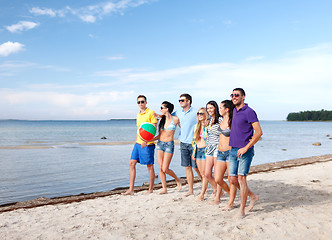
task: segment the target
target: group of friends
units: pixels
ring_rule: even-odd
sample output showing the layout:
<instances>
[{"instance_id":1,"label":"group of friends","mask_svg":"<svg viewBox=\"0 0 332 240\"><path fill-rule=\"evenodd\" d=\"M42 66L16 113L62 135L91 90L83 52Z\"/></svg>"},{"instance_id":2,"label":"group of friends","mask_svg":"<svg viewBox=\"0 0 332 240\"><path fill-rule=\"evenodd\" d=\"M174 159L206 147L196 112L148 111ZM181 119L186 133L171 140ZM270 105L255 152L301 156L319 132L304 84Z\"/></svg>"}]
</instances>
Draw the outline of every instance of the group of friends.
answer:
<instances>
[{"instance_id":1,"label":"group of friends","mask_svg":"<svg viewBox=\"0 0 332 240\"><path fill-rule=\"evenodd\" d=\"M153 123L159 130L157 136L149 142L144 141L137 135L129 164L129 173L130 187L123 195L134 195L134 185L136 174L136 164L139 163L147 166L149 174L149 188L147 193L152 193L155 179L154 162L154 152L156 148L159 167L159 176L161 180L162 188L159 194L167 194L166 173L174 178L177 184L177 189L181 191L182 185L180 179L169 167L174 153L174 135L177 125L181 128L179 136L181 155L181 166L185 167L188 186L188 191L185 196L193 195L194 176L193 169L202 180L202 186L201 193L197 196L197 200L203 200L209 183L212 187L214 196L213 204L220 204L220 199L226 192L229 196L228 204L222 210L227 211L232 209L234 200L238 189L240 190L240 209L237 215L241 217L245 216L245 209L248 196L250 201L247 211L251 210L260 198L248 188L247 177L254 154L254 146L263 134L259 122L256 112L245 103L245 91L241 88L235 88L230 95L231 99L222 101L219 106L216 101L209 101L206 106L198 109L192 108L192 97L186 93L180 95L179 103L182 110L173 113L174 105L167 101L161 102L161 114L157 114L147 107L147 98L143 95L137 96L137 103L140 109L136 121L138 126L145 122ZM227 169L229 186L223 179Z\"/></svg>"}]
</instances>

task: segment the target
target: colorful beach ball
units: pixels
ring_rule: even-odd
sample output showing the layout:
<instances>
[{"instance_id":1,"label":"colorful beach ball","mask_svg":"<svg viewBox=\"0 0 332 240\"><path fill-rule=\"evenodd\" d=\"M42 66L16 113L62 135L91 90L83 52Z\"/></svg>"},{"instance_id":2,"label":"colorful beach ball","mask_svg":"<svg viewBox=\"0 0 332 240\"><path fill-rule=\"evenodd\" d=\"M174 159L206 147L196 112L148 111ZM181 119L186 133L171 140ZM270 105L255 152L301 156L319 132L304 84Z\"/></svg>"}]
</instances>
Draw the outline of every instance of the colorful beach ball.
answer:
<instances>
[{"instance_id":1,"label":"colorful beach ball","mask_svg":"<svg viewBox=\"0 0 332 240\"><path fill-rule=\"evenodd\" d=\"M152 140L154 137L156 133L156 128L153 124L146 122L140 125L138 129L138 134L141 139L148 142Z\"/></svg>"}]
</instances>

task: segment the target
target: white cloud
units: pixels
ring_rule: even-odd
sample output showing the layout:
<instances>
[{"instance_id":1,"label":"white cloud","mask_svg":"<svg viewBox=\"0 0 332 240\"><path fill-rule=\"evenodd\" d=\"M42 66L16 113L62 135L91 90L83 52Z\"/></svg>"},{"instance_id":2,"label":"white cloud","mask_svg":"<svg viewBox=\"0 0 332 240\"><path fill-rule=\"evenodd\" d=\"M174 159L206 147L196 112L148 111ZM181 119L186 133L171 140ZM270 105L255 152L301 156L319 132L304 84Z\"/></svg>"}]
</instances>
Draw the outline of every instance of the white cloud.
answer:
<instances>
[{"instance_id":1,"label":"white cloud","mask_svg":"<svg viewBox=\"0 0 332 240\"><path fill-rule=\"evenodd\" d=\"M38 26L40 24L38 23L27 21L21 21L16 24L14 24L10 26L6 26L6 29L11 32L14 33L18 33L20 32L29 30L34 28Z\"/></svg>"},{"instance_id":2,"label":"white cloud","mask_svg":"<svg viewBox=\"0 0 332 240\"><path fill-rule=\"evenodd\" d=\"M24 45L22 44L21 43L8 41L9 42L4 43L0 45L0 56L7 56L11 54L19 52L24 50Z\"/></svg>"},{"instance_id":3,"label":"white cloud","mask_svg":"<svg viewBox=\"0 0 332 240\"><path fill-rule=\"evenodd\" d=\"M96 22L96 17L92 15L82 15L78 17L83 21L88 23L92 23Z\"/></svg>"},{"instance_id":4,"label":"white cloud","mask_svg":"<svg viewBox=\"0 0 332 240\"><path fill-rule=\"evenodd\" d=\"M117 113L121 108L121 102L127 98L133 95L134 91L104 91L93 93L79 94L65 93L50 91L38 92L40 91L30 91L7 89L0 89L0 107L4 112L0 113L0 119L13 118L7 115L9 113L14 112L9 110L14 108L18 118L33 119L37 118L32 116L39 116L40 119L107 119L111 118L111 114L115 117ZM117 105L113 103L118 103Z\"/></svg>"},{"instance_id":5,"label":"white cloud","mask_svg":"<svg viewBox=\"0 0 332 240\"><path fill-rule=\"evenodd\" d=\"M122 60L127 59L123 56L112 56L110 57L106 57L107 60L115 61L116 60Z\"/></svg>"},{"instance_id":6,"label":"white cloud","mask_svg":"<svg viewBox=\"0 0 332 240\"><path fill-rule=\"evenodd\" d=\"M30 12L31 13L35 15L46 15L51 17L55 17L56 16L56 12L53 10L49 8L43 8L35 7L31 9Z\"/></svg>"},{"instance_id":7,"label":"white cloud","mask_svg":"<svg viewBox=\"0 0 332 240\"><path fill-rule=\"evenodd\" d=\"M97 4L74 9L68 6L63 9L59 10L52 9L46 8L35 7L30 10L30 13L37 15L46 15L52 17L64 17L70 14L76 16L83 21L89 23L93 23L97 21L97 19L101 19L105 16L115 13L123 14L126 9L136 7L153 2L158 0L118 0L116 1L110 1Z\"/></svg>"},{"instance_id":8,"label":"white cloud","mask_svg":"<svg viewBox=\"0 0 332 240\"><path fill-rule=\"evenodd\" d=\"M111 108L110 117L115 117L114 110L116 108L116 117L130 117L135 116L136 107L133 103L137 95L142 93L149 97L149 105L157 110L161 101L166 100L175 103L180 93L189 92L194 98L194 103L196 107L204 106L208 100L214 99L218 102L228 98L233 88L238 87L243 87L247 93L246 101L257 111L261 119L285 119L288 113L292 111L331 109L332 75L332 43L323 45L318 45L312 48L298 50L285 54L282 58L257 61L241 61L237 63L208 63L154 71L147 69L125 69L97 72L93 76L93 82L76 85L59 85L43 83L43 85L30 85L24 90L0 90L0 114L6 112L6 106L10 104L12 108L32 109L52 109L62 117L61 110L65 109L69 113L71 109L80 116L75 119L90 119L93 112L105 112ZM73 91L79 92L83 94L72 93ZM48 105L41 108L40 104Z\"/></svg>"},{"instance_id":9,"label":"white cloud","mask_svg":"<svg viewBox=\"0 0 332 240\"><path fill-rule=\"evenodd\" d=\"M48 69L53 71L62 72L66 72L71 71L70 69L62 67L60 67L52 65L43 65L32 62L20 61L6 61L0 64L0 76L14 76L20 73L25 71L35 69L33 70ZM0 48L1 50L1 45Z\"/></svg>"}]
</instances>

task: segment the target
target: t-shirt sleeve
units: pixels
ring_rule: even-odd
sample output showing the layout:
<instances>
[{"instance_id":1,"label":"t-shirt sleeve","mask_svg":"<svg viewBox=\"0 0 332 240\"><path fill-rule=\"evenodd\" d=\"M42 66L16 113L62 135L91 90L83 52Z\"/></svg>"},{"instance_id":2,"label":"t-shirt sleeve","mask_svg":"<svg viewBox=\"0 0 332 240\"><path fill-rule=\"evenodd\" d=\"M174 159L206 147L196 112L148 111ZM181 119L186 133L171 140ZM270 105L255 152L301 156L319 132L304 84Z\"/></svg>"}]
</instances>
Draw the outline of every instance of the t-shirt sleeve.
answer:
<instances>
[{"instance_id":1,"label":"t-shirt sleeve","mask_svg":"<svg viewBox=\"0 0 332 240\"><path fill-rule=\"evenodd\" d=\"M248 122L250 123L259 122L256 112L253 110L252 110L248 112Z\"/></svg>"},{"instance_id":2,"label":"t-shirt sleeve","mask_svg":"<svg viewBox=\"0 0 332 240\"><path fill-rule=\"evenodd\" d=\"M150 123L155 124L157 123L157 119L154 115L155 112L153 111L151 111L150 119Z\"/></svg>"}]
</instances>

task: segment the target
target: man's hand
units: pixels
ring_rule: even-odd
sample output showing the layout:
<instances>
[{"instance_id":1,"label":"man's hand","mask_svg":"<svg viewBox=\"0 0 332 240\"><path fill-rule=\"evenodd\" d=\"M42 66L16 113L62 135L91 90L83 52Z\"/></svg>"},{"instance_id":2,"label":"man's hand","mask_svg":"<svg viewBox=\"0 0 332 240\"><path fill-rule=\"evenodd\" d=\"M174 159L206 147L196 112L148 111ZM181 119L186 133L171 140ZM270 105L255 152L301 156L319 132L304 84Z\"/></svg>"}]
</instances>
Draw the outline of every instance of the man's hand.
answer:
<instances>
[{"instance_id":1,"label":"man's hand","mask_svg":"<svg viewBox=\"0 0 332 240\"><path fill-rule=\"evenodd\" d=\"M241 158L247 151L248 149L245 147L241 148L240 148L237 153L237 156Z\"/></svg>"},{"instance_id":2,"label":"man's hand","mask_svg":"<svg viewBox=\"0 0 332 240\"><path fill-rule=\"evenodd\" d=\"M141 148L145 148L147 146L147 142L143 141L141 145Z\"/></svg>"}]
</instances>

